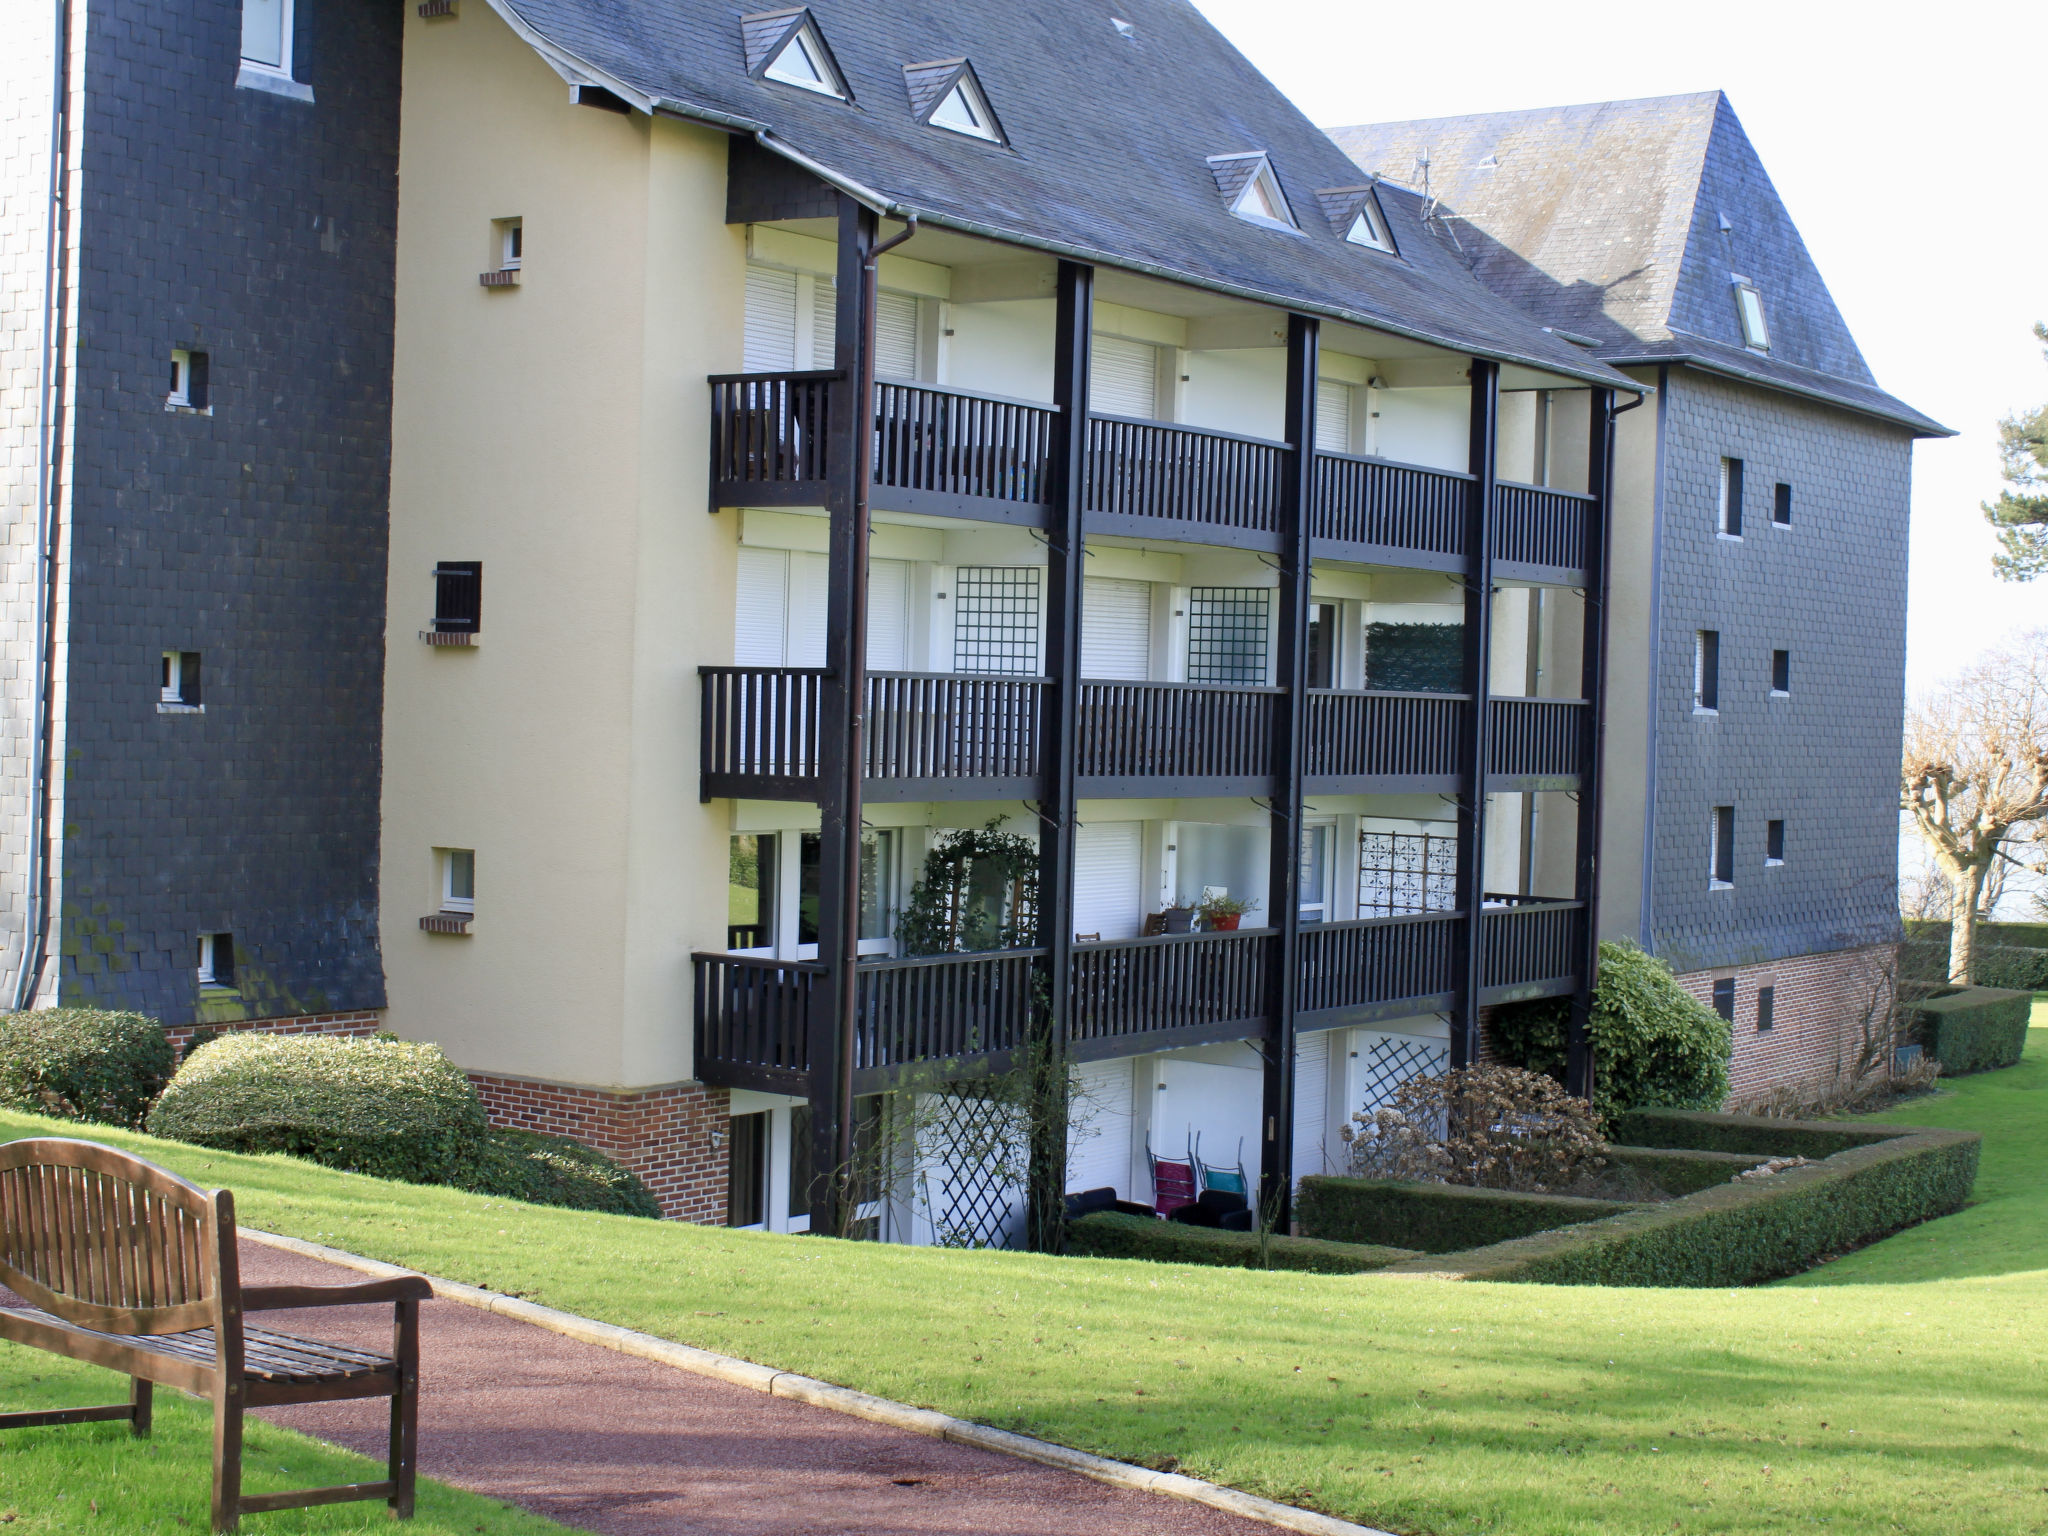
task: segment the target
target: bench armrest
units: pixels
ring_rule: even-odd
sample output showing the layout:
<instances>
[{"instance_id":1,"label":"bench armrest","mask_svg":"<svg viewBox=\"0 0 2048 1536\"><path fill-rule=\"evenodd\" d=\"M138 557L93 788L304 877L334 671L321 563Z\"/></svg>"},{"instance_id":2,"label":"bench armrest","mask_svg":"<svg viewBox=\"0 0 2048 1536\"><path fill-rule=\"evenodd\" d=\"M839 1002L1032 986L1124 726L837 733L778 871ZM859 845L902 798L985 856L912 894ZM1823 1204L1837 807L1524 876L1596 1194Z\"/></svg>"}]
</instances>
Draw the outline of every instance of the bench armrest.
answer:
<instances>
[{"instance_id":1,"label":"bench armrest","mask_svg":"<svg viewBox=\"0 0 2048 1536\"><path fill-rule=\"evenodd\" d=\"M429 1299L432 1293L430 1283L421 1276L401 1276L350 1285L335 1286L285 1285L248 1286L242 1289L242 1304L245 1312L294 1309L327 1306L354 1305Z\"/></svg>"}]
</instances>

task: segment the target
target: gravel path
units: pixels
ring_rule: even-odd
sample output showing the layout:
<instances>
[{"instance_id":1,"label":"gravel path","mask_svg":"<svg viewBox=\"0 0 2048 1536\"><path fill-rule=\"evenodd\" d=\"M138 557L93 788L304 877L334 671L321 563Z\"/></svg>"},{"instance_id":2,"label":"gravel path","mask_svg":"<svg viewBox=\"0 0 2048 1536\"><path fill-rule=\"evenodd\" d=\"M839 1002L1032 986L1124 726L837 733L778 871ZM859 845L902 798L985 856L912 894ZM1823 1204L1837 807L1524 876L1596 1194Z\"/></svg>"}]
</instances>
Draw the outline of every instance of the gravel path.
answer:
<instances>
[{"instance_id":1,"label":"gravel path","mask_svg":"<svg viewBox=\"0 0 2048 1536\"><path fill-rule=\"evenodd\" d=\"M426 1476L499 1498L604 1536L911 1536L1272 1536L1272 1527L1157 1495L1114 1489L1070 1473L914 1435L616 1353L449 1300L423 1303L420 1469ZM386 1409L382 1400L261 1410L264 1417L383 1459ZM389 1349L388 1307L264 1314L264 1326L337 1342ZM244 1240L241 1261L245 1283L351 1283L357 1273Z\"/></svg>"}]
</instances>

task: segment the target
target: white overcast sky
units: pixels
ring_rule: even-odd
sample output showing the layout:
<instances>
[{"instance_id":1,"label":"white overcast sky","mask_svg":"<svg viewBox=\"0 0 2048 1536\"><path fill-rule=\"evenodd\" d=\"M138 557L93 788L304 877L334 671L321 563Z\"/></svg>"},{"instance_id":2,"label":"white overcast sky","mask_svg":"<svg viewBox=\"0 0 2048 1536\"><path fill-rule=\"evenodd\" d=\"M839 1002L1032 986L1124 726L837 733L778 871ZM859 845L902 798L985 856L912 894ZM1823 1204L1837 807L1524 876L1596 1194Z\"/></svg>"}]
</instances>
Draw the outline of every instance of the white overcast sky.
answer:
<instances>
[{"instance_id":1,"label":"white overcast sky","mask_svg":"<svg viewBox=\"0 0 2048 1536\"><path fill-rule=\"evenodd\" d=\"M1461 4L1386 5L1347 0L1197 0L1198 8L1317 122L1325 126L1716 90L1726 91L1881 385L1962 434L1916 447L1908 686L1923 689L2014 630L2048 624L2048 577L2021 586L1992 577L1993 538L1977 507L1999 490L1995 427L2002 413L2048 401L2048 367L2028 328L2048 316L2048 199L2040 194L2041 101L2048 88L2048 7L1963 0L1932 6L1810 4L1810 0L1578 7L1471 0Z\"/></svg>"}]
</instances>

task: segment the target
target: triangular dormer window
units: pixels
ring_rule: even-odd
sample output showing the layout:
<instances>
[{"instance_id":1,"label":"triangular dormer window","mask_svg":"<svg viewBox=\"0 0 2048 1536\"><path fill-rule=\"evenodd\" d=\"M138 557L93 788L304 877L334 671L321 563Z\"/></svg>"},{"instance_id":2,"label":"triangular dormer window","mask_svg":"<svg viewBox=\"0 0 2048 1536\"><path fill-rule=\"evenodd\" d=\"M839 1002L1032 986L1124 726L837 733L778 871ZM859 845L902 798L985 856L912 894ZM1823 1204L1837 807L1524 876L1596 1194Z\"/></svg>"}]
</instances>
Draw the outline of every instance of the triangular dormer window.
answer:
<instances>
[{"instance_id":1,"label":"triangular dormer window","mask_svg":"<svg viewBox=\"0 0 2048 1536\"><path fill-rule=\"evenodd\" d=\"M1272 165L1263 151L1210 157L1208 163L1229 210L1235 217L1270 228L1299 232Z\"/></svg>"},{"instance_id":2,"label":"triangular dormer window","mask_svg":"<svg viewBox=\"0 0 2048 1536\"><path fill-rule=\"evenodd\" d=\"M806 7L742 17L742 31L750 75L846 101L852 97L816 22Z\"/></svg>"},{"instance_id":3,"label":"triangular dormer window","mask_svg":"<svg viewBox=\"0 0 2048 1536\"><path fill-rule=\"evenodd\" d=\"M1319 190L1316 195L1331 226L1348 243L1391 254L1398 254L1385 214L1379 203L1373 185Z\"/></svg>"},{"instance_id":4,"label":"triangular dormer window","mask_svg":"<svg viewBox=\"0 0 2048 1536\"><path fill-rule=\"evenodd\" d=\"M914 115L926 125L1003 145L1007 140L970 64L963 58L904 66L905 81Z\"/></svg>"}]
</instances>

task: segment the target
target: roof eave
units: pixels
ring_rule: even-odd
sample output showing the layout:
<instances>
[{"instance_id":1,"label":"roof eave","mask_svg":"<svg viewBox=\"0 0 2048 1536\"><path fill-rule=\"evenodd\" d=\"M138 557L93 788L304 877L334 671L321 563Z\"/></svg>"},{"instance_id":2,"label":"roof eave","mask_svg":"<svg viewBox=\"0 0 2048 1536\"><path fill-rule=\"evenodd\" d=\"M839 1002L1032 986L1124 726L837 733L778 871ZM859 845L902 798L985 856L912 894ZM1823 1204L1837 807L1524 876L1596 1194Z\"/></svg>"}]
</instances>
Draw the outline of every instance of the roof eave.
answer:
<instances>
[{"instance_id":1,"label":"roof eave","mask_svg":"<svg viewBox=\"0 0 2048 1536\"><path fill-rule=\"evenodd\" d=\"M1744 369L1719 356L1687 350L1620 353L1603 350L1603 358L1615 368L1667 365L1684 365L1804 398L1909 429L1916 438L1936 439L1957 436L1958 432L1923 415L1901 403L1897 412L1877 409L1819 385L1804 386L1775 375Z\"/></svg>"}]
</instances>

